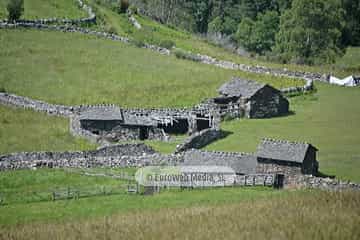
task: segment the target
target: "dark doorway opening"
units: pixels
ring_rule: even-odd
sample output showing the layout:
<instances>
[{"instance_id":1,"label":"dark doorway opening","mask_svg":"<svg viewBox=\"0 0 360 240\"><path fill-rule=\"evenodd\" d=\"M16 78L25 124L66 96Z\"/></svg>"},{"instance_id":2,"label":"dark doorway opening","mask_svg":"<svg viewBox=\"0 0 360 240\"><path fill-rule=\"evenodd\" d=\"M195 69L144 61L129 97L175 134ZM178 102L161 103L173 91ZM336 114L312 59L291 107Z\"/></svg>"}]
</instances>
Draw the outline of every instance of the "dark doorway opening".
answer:
<instances>
[{"instance_id":1,"label":"dark doorway opening","mask_svg":"<svg viewBox=\"0 0 360 240\"><path fill-rule=\"evenodd\" d=\"M276 189L280 189L284 187L284 180L285 178L283 174L277 174L275 175L274 188Z\"/></svg>"},{"instance_id":2,"label":"dark doorway opening","mask_svg":"<svg viewBox=\"0 0 360 240\"><path fill-rule=\"evenodd\" d=\"M148 128L146 127L140 127L140 140L144 140L148 139L149 135Z\"/></svg>"},{"instance_id":3,"label":"dark doorway opening","mask_svg":"<svg viewBox=\"0 0 360 240\"><path fill-rule=\"evenodd\" d=\"M163 129L166 132L164 133L173 134L186 134L189 130L189 124L187 119L176 119L171 126L171 124L166 125L160 124L159 123L158 127Z\"/></svg>"},{"instance_id":4,"label":"dark doorway opening","mask_svg":"<svg viewBox=\"0 0 360 240\"><path fill-rule=\"evenodd\" d=\"M197 119L196 121L197 131L199 131L210 128L211 127L210 125L210 121L208 119L204 119L204 118L202 119ZM200 118L201 118L201 116L197 116Z\"/></svg>"}]
</instances>

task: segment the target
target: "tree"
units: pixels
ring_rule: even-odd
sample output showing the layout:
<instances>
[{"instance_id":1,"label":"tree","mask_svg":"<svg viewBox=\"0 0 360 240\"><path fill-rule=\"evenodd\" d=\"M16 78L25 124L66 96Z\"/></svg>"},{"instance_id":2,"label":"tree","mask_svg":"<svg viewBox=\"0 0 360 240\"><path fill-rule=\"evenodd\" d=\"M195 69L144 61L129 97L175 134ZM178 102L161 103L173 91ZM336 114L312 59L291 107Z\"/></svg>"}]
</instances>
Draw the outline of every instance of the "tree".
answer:
<instances>
[{"instance_id":1,"label":"tree","mask_svg":"<svg viewBox=\"0 0 360 240\"><path fill-rule=\"evenodd\" d=\"M187 6L190 11L190 12L194 19L196 32L203 33L207 33L208 29L208 26L212 12L214 7L214 1L212 0L187 0Z\"/></svg>"},{"instance_id":2,"label":"tree","mask_svg":"<svg viewBox=\"0 0 360 240\"><path fill-rule=\"evenodd\" d=\"M121 0L119 1L118 12L121 13L126 13L130 5L128 0Z\"/></svg>"},{"instance_id":3,"label":"tree","mask_svg":"<svg viewBox=\"0 0 360 240\"><path fill-rule=\"evenodd\" d=\"M356 0L343 0L343 7L345 11L345 16L346 24L343 33L343 44L347 45L360 46L360 1Z\"/></svg>"},{"instance_id":4,"label":"tree","mask_svg":"<svg viewBox=\"0 0 360 240\"><path fill-rule=\"evenodd\" d=\"M21 16L24 10L24 4L23 0L10 0L8 4L7 3L8 19L10 21L18 21Z\"/></svg>"},{"instance_id":5,"label":"tree","mask_svg":"<svg viewBox=\"0 0 360 240\"><path fill-rule=\"evenodd\" d=\"M267 11L266 13L258 15L256 21L254 21L249 18L244 18L239 25L235 38L241 46L250 51L254 51L260 54L262 54L267 51L270 51L275 44L275 36L278 31L279 25L279 17L277 12L273 11Z\"/></svg>"},{"instance_id":6,"label":"tree","mask_svg":"<svg viewBox=\"0 0 360 240\"><path fill-rule=\"evenodd\" d=\"M280 29L276 37L276 52L286 61L292 60L299 63L305 63L309 64L318 63L331 63L335 61L336 57L342 53L341 34L344 26L343 11L340 0L294 0L291 9L285 11L280 20Z\"/></svg>"}]
</instances>

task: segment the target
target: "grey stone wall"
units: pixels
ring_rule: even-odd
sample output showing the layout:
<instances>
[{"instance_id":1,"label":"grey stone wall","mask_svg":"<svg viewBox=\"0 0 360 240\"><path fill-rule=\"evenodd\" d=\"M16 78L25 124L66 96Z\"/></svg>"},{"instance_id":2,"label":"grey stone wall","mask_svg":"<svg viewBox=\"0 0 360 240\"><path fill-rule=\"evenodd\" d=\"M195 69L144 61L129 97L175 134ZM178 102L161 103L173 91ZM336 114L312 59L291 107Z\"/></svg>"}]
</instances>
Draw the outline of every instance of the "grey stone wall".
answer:
<instances>
[{"instance_id":1,"label":"grey stone wall","mask_svg":"<svg viewBox=\"0 0 360 240\"><path fill-rule=\"evenodd\" d=\"M124 144L122 145L117 145L100 148L101 149L90 151L66 152L33 152L17 153L0 156L0 171L20 169L27 169L35 167L49 167L53 168L72 167L79 167L83 168L96 167L118 167L143 166L149 164L159 164L163 162L170 163L171 161L176 162L176 157L158 154L150 147L143 144Z\"/></svg>"},{"instance_id":2,"label":"grey stone wall","mask_svg":"<svg viewBox=\"0 0 360 240\"><path fill-rule=\"evenodd\" d=\"M182 144L178 145L176 149L176 153L179 153L185 151L189 149L199 149L205 146L214 141L223 137L223 133L220 130L211 128L212 129L206 129L199 132L197 132L188 137Z\"/></svg>"},{"instance_id":3,"label":"grey stone wall","mask_svg":"<svg viewBox=\"0 0 360 240\"><path fill-rule=\"evenodd\" d=\"M284 164L268 163L264 163L258 162L256 168L256 173L267 174L284 174L285 178L284 180L285 180L284 184L286 185L290 184L292 175L293 176L302 175L302 168L301 164L290 164L286 165Z\"/></svg>"},{"instance_id":4,"label":"grey stone wall","mask_svg":"<svg viewBox=\"0 0 360 240\"><path fill-rule=\"evenodd\" d=\"M31 109L35 111L44 112L51 115L64 116L68 117L69 116L73 113L76 108L76 107L60 105L52 104L47 103L42 101L30 99L30 98L19 96L12 94L4 93L0 92L0 104L11 106L13 106L26 109Z\"/></svg>"},{"instance_id":5,"label":"grey stone wall","mask_svg":"<svg viewBox=\"0 0 360 240\"><path fill-rule=\"evenodd\" d=\"M360 184L354 183L350 181L345 181L333 178L326 178L316 177L312 175L294 175L289 178L288 184L284 187L292 189L293 188L310 188L317 189L334 191L349 190L360 190Z\"/></svg>"},{"instance_id":6,"label":"grey stone wall","mask_svg":"<svg viewBox=\"0 0 360 240\"><path fill-rule=\"evenodd\" d=\"M280 94L276 93L271 89L266 87L261 90L249 100L250 102L250 110L248 116L251 118L268 118L272 117L279 116L289 113L289 102Z\"/></svg>"}]
</instances>

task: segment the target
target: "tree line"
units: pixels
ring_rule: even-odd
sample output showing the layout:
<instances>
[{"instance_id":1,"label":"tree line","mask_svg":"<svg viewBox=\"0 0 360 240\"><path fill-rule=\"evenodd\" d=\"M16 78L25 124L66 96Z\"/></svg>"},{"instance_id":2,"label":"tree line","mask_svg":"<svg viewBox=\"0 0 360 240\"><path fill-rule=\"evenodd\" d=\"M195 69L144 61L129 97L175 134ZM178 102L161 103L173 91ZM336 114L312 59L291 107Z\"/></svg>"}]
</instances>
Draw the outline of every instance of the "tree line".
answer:
<instances>
[{"instance_id":1,"label":"tree line","mask_svg":"<svg viewBox=\"0 0 360 240\"><path fill-rule=\"evenodd\" d=\"M131 4L135 6L161 23L177 26L192 32L202 34L215 34L228 37L238 46L256 54L276 56L277 59L283 62L292 62L308 64L331 63L335 61L337 57L343 54L346 46L360 46L360 0L354 0L130 0Z\"/></svg>"}]
</instances>

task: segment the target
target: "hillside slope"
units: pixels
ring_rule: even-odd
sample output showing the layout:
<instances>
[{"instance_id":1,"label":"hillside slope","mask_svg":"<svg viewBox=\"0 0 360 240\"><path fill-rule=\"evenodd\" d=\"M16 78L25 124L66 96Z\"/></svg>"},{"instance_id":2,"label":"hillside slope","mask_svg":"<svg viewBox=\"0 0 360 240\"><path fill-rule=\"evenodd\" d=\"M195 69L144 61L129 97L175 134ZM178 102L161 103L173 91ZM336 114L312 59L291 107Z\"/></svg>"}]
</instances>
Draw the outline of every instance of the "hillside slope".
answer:
<instances>
[{"instance_id":1,"label":"hillside slope","mask_svg":"<svg viewBox=\"0 0 360 240\"><path fill-rule=\"evenodd\" d=\"M24 0L24 13L22 18L27 19L35 19L52 18L56 17L57 18L64 18L75 19L85 17L87 17L87 13L81 9L80 9L76 0ZM7 19L7 12L6 7L8 0L0 0L0 19Z\"/></svg>"}]
</instances>

